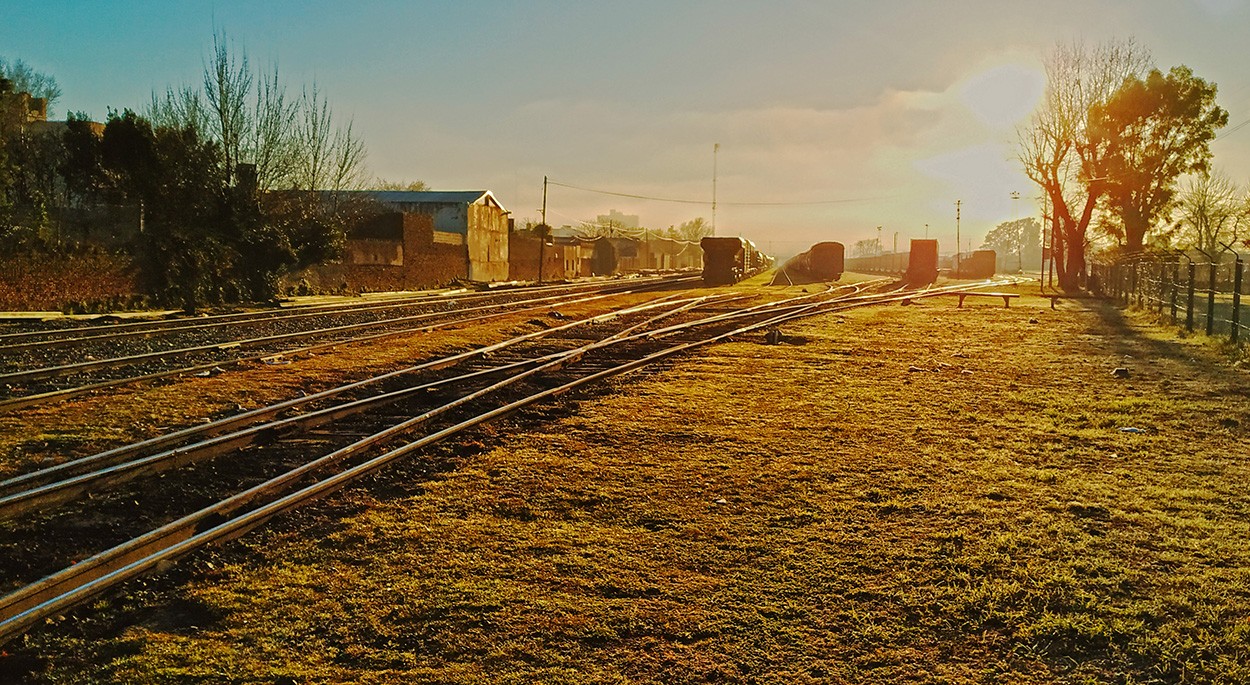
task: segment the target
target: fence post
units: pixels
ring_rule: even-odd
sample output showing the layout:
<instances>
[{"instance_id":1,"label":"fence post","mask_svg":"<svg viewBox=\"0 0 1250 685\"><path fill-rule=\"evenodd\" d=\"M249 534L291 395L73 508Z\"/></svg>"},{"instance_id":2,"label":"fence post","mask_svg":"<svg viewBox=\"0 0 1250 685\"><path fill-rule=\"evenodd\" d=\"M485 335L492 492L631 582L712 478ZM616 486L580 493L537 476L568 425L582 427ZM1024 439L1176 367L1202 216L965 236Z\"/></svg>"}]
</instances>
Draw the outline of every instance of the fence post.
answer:
<instances>
[{"instance_id":1,"label":"fence post","mask_svg":"<svg viewBox=\"0 0 1250 685\"><path fill-rule=\"evenodd\" d=\"M1239 317L1241 289L1243 276L1243 261L1239 255L1235 261L1234 281L1231 323L1231 340L1235 345L1239 339L1239 327L1240 315Z\"/></svg>"},{"instance_id":2,"label":"fence post","mask_svg":"<svg viewBox=\"0 0 1250 685\"><path fill-rule=\"evenodd\" d=\"M1137 299L1136 306L1140 308L1143 302L1143 285L1141 282L1140 261L1135 260L1133 264L1133 269L1132 273L1133 277L1132 282L1132 287Z\"/></svg>"},{"instance_id":3,"label":"fence post","mask_svg":"<svg viewBox=\"0 0 1250 685\"><path fill-rule=\"evenodd\" d=\"M1178 307L1178 300L1179 262L1179 258L1172 263L1172 271L1170 283L1170 312L1172 325L1175 325L1177 321Z\"/></svg>"},{"instance_id":4,"label":"fence post","mask_svg":"<svg viewBox=\"0 0 1250 685\"><path fill-rule=\"evenodd\" d=\"M1166 263L1162 261L1156 261L1155 264L1157 268L1157 284L1158 298L1157 305L1157 315L1161 317L1165 304L1167 283L1165 277L1166 267Z\"/></svg>"},{"instance_id":5,"label":"fence post","mask_svg":"<svg viewBox=\"0 0 1250 685\"><path fill-rule=\"evenodd\" d=\"M1214 331L1214 313L1215 301L1216 279L1216 270L1217 266L1213 257L1209 267L1209 281L1207 314L1206 329L1206 335L1211 336Z\"/></svg>"},{"instance_id":6,"label":"fence post","mask_svg":"<svg viewBox=\"0 0 1250 685\"><path fill-rule=\"evenodd\" d=\"M1187 331L1192 333L1194 329L1195 279L1196 265L1190 260L1187 271L1187 304L1186 327Z\"/></svg>"}]
</instances>

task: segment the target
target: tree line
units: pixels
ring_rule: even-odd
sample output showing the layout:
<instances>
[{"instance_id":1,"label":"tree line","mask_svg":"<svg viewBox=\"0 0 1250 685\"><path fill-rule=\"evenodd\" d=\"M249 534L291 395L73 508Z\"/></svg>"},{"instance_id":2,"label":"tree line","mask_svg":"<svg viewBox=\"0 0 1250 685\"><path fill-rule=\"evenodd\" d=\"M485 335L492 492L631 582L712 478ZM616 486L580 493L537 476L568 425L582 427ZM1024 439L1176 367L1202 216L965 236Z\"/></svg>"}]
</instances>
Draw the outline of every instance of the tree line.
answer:
<instances>
[{"instance_id":1,"label":"tree line","mask_svg":"<svg viewBox=\"0 0 1250 685\"><path fill-rule=\"evenodd\" d=\"M255 69L245 53L218 34L199 83L155 93L145 109L110 110L102 128L83 113L69 113L63 127L30 127L6 106L0 128L0 239L7 250L66 250L82 234L73 230L82 217L105 217L137 264L142 287L158 302L193 309L202 304L273 299L282 275L337 255L342 250L346 227L363 208L337 191L365 188L363 143L353 131L351 121L340 122L315 84L289 90L276 67ZM37 73L20 61L0 63L0 78L10 81L6 102L12 104L22 91L54 102L61 93L54 78Z\"/></svg>"}]
</instances>

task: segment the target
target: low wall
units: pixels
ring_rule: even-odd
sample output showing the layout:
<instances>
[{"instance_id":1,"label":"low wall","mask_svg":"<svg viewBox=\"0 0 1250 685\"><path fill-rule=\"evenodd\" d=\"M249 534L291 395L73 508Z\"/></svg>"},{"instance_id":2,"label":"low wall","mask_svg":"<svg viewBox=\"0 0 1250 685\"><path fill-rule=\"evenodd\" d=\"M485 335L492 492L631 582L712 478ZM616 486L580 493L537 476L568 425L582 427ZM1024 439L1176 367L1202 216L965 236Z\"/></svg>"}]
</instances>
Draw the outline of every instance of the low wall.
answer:
<instances>
[{"instance_id":1,"label":"low wall","mask_svg":"<svg viewBox=\"0 0 1250 685\"><path fill-rule=\"evenodd\" d=\"M540 242L538 238L520 235L514 232L509 238L509 265L508 280L538 281L538 265L540 249ZM542 278L551 281L566 279L563 246L555 245L547 245L542 251L543 267Z\"/></svg>"},{"instance_id":2,"label":"low wall","mask_svg":"<svg viewBox=\"0 0 1250 685\"><path fill-rule=\"evenodd\" d=\"M51 310L60 311L67 305L77 303L103 303L117 300L128 301L139 292L134 264L128 256L99 252L69 255L31 254L0 258L0 310L6 311Z\"/></svg>"}]
</instances>

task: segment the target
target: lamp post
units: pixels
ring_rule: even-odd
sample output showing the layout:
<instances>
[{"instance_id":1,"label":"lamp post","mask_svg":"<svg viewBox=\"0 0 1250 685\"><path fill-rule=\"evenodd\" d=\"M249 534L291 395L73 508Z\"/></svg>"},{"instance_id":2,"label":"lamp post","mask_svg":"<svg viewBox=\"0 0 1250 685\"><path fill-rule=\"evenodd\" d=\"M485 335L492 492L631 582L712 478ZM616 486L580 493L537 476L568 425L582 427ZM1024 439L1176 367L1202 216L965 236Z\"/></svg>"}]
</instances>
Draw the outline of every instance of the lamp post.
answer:
<instances>
[{"instance_id":1,"label":"lamp post","mask_svg":"<svg viewBox=\"0 0 1250 685\"><path fill-rule=\"evenodd\" d=\"M539 258L537 278L537 282L540 286L543 281L543 277L544 247L550 233L550 229L547 223L546 211L547 207L548 177L544 175L542 203L541 213L542 219L542 227L539 232Z\"/></svg>"},{"instance_id":2,"label":"lamp post","mask_svg":"<svg viewBox=\"0 0 1250 685\"><path fill-rule=\"evenodd\" d=\"M714 143L714 158L712 184L711 233L712 237L716 235L716 219L717 197L717 164L719 148L719 143Z\"/></svg>"},{"instance_id":3,"label":"lamp post","mask_svg":"<svg viewBox=\"0 0 1250 685\"><path fill-rule=\"evenodd\" d=\"M957 230L954 263L955 277L958 279L960 255L960 220L961 200L957 200L955 204L956 208L956 216Z\"/></svg>"},{"instance_id":4,"label":"lamp post","mask_svg":"<svg viewBox=\"0 0 1250 685\"><path fill-rule=\"evenodd\" d=\"M1018 259L1018 270L1022 273L1023 268L1022 263L1024 236L1024 230L1022 225L1016 224L1021 234L1017 243ZM1019 222L1018 202L1020 195L1019 191L1012 191L1010 196L1013 201L1013 212L1015 221Z\"/></svg>"}]
</instances>

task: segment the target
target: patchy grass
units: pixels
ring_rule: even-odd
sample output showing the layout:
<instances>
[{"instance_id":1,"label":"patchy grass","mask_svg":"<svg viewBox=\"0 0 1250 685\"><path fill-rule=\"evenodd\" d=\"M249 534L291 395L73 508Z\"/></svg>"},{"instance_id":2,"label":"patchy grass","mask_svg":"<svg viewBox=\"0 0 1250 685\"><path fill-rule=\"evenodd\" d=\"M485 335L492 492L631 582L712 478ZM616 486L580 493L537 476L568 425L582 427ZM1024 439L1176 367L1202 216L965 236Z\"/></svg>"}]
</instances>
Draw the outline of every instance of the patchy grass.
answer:
<instances>
[{"instance_id":1,"label":"patchy grass","mask_svg":"<svg viewBox=\"0 0 1250 685\"><path fill-rule=\"evenodd\" d=\"M958 310L950 298L818 318L785 329L800 344L765 346L753 338L709 349L661 374L619 379L607 393L575 405L541 410L477 436L483 446L459 453L447 448L258 532L220 552L199 556L181 575L138 588L54 629L31 633L17 655L37 655L35 682L852 683L1250 682L1250 495L1246 493L1250 381L1197 344L1163 335L1095 302L1064 302L1053 312L1044 300L1024 297L1009 309L971 300Z\"/></svg>"}]
</instances>

